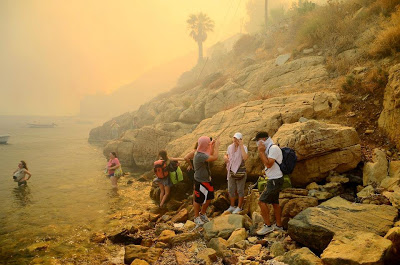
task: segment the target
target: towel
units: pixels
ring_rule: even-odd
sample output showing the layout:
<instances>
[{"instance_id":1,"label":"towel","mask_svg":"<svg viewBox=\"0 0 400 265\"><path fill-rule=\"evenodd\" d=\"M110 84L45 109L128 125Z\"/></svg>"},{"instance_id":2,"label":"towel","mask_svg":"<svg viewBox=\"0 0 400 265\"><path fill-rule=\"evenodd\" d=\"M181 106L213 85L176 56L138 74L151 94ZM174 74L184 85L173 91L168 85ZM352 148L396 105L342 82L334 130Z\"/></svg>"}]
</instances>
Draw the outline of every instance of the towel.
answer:
<instances>
[{"instance_id":1,"label":"towel","mask_svg":"<svg viewBox=\"0 0 400 265\"><path fill-rule=\"evenodd\" d=\"M273 140L269 137L268 138L264 143L264 145L266 146L266 150L265 152L267 156L268 154L269 148L274 144Z\"/></svg>"},{"instance_id":2,"label":"towel","mask_svg":"<svg viewBox=\"0 0 400 265\"><path fill-rule=\"evenodd\" d=\"M241 152L239 145L236 150L235 152L235 144L232 144L228 146L227 153L229 158L229 162L227 165L227 170L229 175L230 171L230 170L235 173L237 172L243 160Z\"/></svg>"},{"instance_id":3,"label":"towel","mask_svg":"<svg viewBox=\"0 0 400 265\"><path fill-rule=\"evenodd\" d=\"M211 151L211 142L210 137L206 136L201 136L198 140L198 145L197 152L206 153L204 154L210 155Z\"/></svg>"}]
</instances>

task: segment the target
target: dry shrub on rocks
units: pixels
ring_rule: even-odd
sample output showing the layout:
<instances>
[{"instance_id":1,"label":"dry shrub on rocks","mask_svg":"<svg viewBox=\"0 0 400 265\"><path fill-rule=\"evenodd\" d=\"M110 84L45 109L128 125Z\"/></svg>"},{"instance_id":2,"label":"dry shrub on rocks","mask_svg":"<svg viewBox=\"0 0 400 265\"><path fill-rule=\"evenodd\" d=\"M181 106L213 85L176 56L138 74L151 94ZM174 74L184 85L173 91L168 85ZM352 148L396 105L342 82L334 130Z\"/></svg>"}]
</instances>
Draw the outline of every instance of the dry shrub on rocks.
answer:
<instances>
[{"instance_id":1,"label":"dry shrub on rocks","mask_svg":"<svg viewBox=\"0 0 400 265\"><path fill-rule=\"evenodd\" d=\"M347 75L345 79L342 84L342 91L349 93L374 93L381 94L383 93L388 81L388 73L383 69L379 67L375 67L362 76L351 74Z\"/></svg>"},{"instance_id":2,"label":"dry shrub on rocks","mask_svg":"<svg viewBox=\"0 0 400 265\"><path fill-rule=\"evenodd\" d=\"M398 7L396 12L393 13L390 20L383 22L381 26L383 29L376 38L372 44L369 52L371 56L378 57L385 57L400 51L400 7Z\"/></svg>"}]
</instances>

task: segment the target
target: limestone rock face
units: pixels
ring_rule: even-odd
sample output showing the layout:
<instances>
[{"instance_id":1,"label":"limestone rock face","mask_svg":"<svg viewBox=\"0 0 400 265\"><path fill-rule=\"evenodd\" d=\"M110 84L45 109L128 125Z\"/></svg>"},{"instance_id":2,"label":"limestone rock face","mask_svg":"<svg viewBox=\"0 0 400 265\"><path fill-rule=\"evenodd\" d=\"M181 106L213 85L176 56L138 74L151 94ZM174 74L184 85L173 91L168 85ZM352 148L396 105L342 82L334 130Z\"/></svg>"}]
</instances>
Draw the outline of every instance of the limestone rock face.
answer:
<instances>
[{"instance_id":1,"label":"limestone rock face","mask_svg":"<svg viewBox=\"0 0 400 265\"><path fill-rule=\"evenodd\" d=\"M326 178L330 171L344 172L349 170L355 168L361 159L361 148L359 136L354 128L332 124L328 124L315 120L311 120L301 123L283 124L272 139L281 146L287 146L293 148L296 152L298 160L294 171L291 175L292 186L303 186L316 181L320 181Z\"/></svg>"},{"instance_id":2,"label":"limestone rock face","mask_svg":"<svg viewBox=\"0 0 400 265\"><path fill-rule=\"evenodd\" d=\"M227 147L232 141L232 135L239 130L243 134L245 144L248 145L250 139L254 136L256 131L263 129L267 130L270 135L274 135L282 124L297 122L301 117L312 118L320 118L329 117L335 114L339 110L340 103L337 95L333 93L329 93L321 92L291 96L279 97L263 100L250 101L225 111L220 111L211 118L201 121L194 131L183 136L169 143L166 148L170 152L180 157L192 150L194 144L200 136L207 135L211 137L219 137L221 141L220 152L221 158L214 162L212 168L212 174L222 175L226 174L225 167L222 157L225 153ZM246 166L248 174L254 176L261 174L262 167L255 149L255 143L251 142L249 147L249 157L246 162Z\"/></svg>"},{"instance_id":3,"label":"limestone rock face","mask_svg":"<svg viewBox=\"0 0 400 265\"><path fill-rule=\"evenodd\" d=\"M205 117L211 117L222 110L227 109L240 104L247 101L251 98L252 94L240 87L240 85L230 80L225 85L220 88L216 90L210 91L206 98L204 106L204 113Z\"/></svg>"},{"instance_id":4,"label":"limestone rock face","mask_svg":"<svg viewBox=\"0 0 400 265\"><path fill-rule=\"evenodd\" d=\"M392 67L389 72L389 78L388 83L385 89L384 99L383 106L383 111L382 111L378 121L378 125L386 131L391 139L395 142L398 148L400 148L400 134L399 130L400 122L400 63Z\"/></svg>"},{"instance_id":5,"label":"limestone rock face","mask_svg":"<svg viewBox=\"0 0 400 265\"><path fill-rule=\"evenodd\" d=\"M323 263L327 265L339 265L354 264L358 265L367 264L384 264L384 259L392 244L390 240L384 238L373 233L365 232L354 232L346 231L348 232L336 234L329 245L324 251L321 256Z\"/></svg>"},{"instance_id":6,"label":"limestone rock face","mask_svg":"<svg viewBox=\"0 0 400 265\"><path fill-rule=\"evenodd\" d=\"M242 215L232 214L228 215L223 215L215 218L209 222L203 225L204 229L204 235L207 240L208 240L214 237L221 237L224 239L228 239L234 230L239 229L244 227L244 219Z\"/></svg>"},{"instance_id":7,"label":"limestone rock face","mask_svg":"<svg viewBox=\"0 0 400 265\"><path fill-rule=\"evenodd\" d=\"M319 258L312 252L308 248L304 247L303 248L292 250L284 254L282 261L283 262L287 264L296 265L323 265L322 260Z\"/></svg>"},{"instance_id":8,"label":"limestone rock face","mask_svg":"<svg viewBox=\"0 0 400 265\"><path fill-rule=\"evenodd\" d=\"M363 172L363 185L366 186L374 183L379 185L382 181L383 179L387 178L388 172L388 161L387 161L385 152L382 151L378 149L374 149L374 151L373 162L369 162L364 165Z\"/></svg>"},{"instance_id":9,"label":"limestone rock face","mask_svg":"<svg viewBox=\"0 0 400 265\"><path fill-rule=\"evenodd\" d=\"M173 139L185 134L191 130L191 126L179 123L174 123L172 124L159 124L156 126L146 126L142 128L133 130L128 130L120 139L109 142L105 147L103 153L107 157L110 152L117 152L119 160L123 166L133 166L148 169L152 167L153 163L156 159L159 151L165 148L166 144ZM174 156L175 154L168 152L169 155Z\"/></svg>"},{"instance_id":10,"label":"limestone rock face","mask_svg":"<svg viewBox=\"0 0 400 265\"><path fill-rule=\"evenodd\" d=\"M284 63L288 55L284 55L283 61L278 60L277 66L274 60L259 64L253 64L247 67L240 69L233 79L223 80L220 85L208 86L214 82L210 82L182 91L171 91L155 97L150 101L144 104L136 111L124 114L114 118L120 127L120 135L124 132L132 128L132 121L135 116L138 120L138 128L159 123L167 123L182 122L188 124L195 124L221 111L232 108L237 105L248 101L253 100L278 88L301 86L311 84L315 84L327 78L328 74L325 67L324 57L318 56L303 57L289 62ZM90 133L89 141L104 140L108 140L112 139L111 130L112 121L108 121L102 126L93 129ZM223 76L216 74L217 78Z\"/></svg>"},{"instance_id":11,"label":"limestone rock face","mask_svg":"<svg viewBox=\"0 0 400 265\"><path fill-rule=\"evenodd\" d=\"M309 56L290 61L283 64L277 65L276 60L271 60L261 64L252 65L242 70L234 81L243 86L248 91L255 93L259 91L272 89L287 86L295 86L298 84L315 84L327 78L328 74L324 65L324 57L320 56Z\"/></svg>"},{"instance_id":12,"label":"limestone rock face","mask_svg":"<svg viewBox=\"0 0 400 265\"><path fill-rule=\"evenodd\" d=\"M112 139L112 135L111 131L113 122L114 119L120 127L120 132L122 132L130 128L131 123L133 118L131 114L127 113L126 113L114 118L113 119L113 120L108 121L103 124L104 125L95 128L90 131L89 136L89 142L103 141Z\"/></svg>"},{"instance_id":13,"label":"limestone rock face","mask_svg":"<svg viewBox=\"0 0 400 265\"><path fill-rule=\"evenodd\" d=\"M307 208L289 221L288 228L288 233L292 239L314 250L321 251L325 249L335 234L340 232L349 231L362 231L371 232L380 236L384 236L393 225L394 221L397 216L397 209L391 206L383 205L378 206L374 205L358 204L353 204L339 197L335 197L323 203L316 207Z\"/></svg>"}]
</instances>

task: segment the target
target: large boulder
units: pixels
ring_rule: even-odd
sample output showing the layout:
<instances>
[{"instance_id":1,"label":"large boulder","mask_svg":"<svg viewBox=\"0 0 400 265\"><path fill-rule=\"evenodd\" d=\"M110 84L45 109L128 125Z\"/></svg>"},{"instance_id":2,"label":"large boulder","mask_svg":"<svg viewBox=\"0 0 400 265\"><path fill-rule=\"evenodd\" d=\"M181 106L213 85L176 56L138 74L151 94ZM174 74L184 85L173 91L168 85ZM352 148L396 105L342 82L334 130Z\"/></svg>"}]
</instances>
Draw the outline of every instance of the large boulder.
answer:
<instances>
[{"instance_id":1,"label":"large boulder","mask_svg":"<svg viewBox=\"0 0 400 265\"><path fill-rule=\"evenodd\" d=\"M209 242L208 240L207 246L215 250L218 256L223 256L224 254L224 252L228 251L228 242L224 239L219 237L217 238L212 238Z\"/></svg>"},{"instance_id":2,"label":"large boulder","mask_svg":"<svg viewBox=\"0 0 400 265\"><path fill-rule=\"evenodd\" d=\"M389 72L389 78L388 83L385 89L384 100L383 105L383 109L380 116L378 121L378 125L386 131L390 138L394 141L398 148L400 148L400 133L398 129L400 125L400 64L392 66Z\"/></svg>"},{"instance_id":3,"label":"large boulder","mask_svg":"<svg viewBox=\"0 0 400 265\"><path fill-rule=\"evenodd\" d=\"M291 238L300 243L308 247L317 251L323 251L328 245L335 234L341 232L348 231L362 231L371 232L380 236L384 236L393 225L394 221L397 217L398 213L395 207L384 205L353 204L339 197L335 197L315 207L308 208L301 212L288 223L288 232Z\"/></svg>"},{"instance_id":4,"label":"large boulder","mask_svg":"<svg viewBox=\"0 0 400 265\"><path fill-rule=\"evenodd\" d=\"M192 130L192 126L181 123L171 123L167 124L158 124L155 126L146 126L139 129L130 130L126 131L120 139L109 142L105 147L103 151L104 155L108 157L108 153L115 151L118 155L120 161L123 166L129 166L147 169L151 168L157 157L158 152L163 149L164 149L168 142L189 132ZM168 152L169 155L176 156L174 153Z\"/></svg>"},{"instance_id":5,"label":"large boulder","mask_svg":"<svg viewBox=\"0 0 400 265\"><path fill-rule=\"evenodd\" d=\"M368 162L364 165L363 170L363 185L365 186L373 184L373 185L378 186L382 181L383 180L388 177L388 169L389 163L387 159L386 160L386 155L383 151L378 149L374 149L374 151L373 162Z\"/></svg>"},{"instance_id":6,"label":"large boulder","mask_svg":"<svg viewBox=\"0 0 400 265\"><path fill-rule=\"evenodd\" d=\"M389 253L389 259L394 263L399 264L400 262L400 227L392 227L385 236L384 238L389 240L392 241L392 246Z\"/></svg>"},{"instance_id":7,"label":"large boulder","mask_svg":"<svg viewBox=\"0 0 400 265\"><path fill-rule=\"evenodd\" d=\"M158 259L161 255L163 251L163 249L159 248L155 248L151 247L151 248L138 245L129 245L125 247L125 253L124 260L125 264L131 264L135 259L139 259L144 260L150 264L154 264Z\"/></svg>"},{"instance_id":8,"label":"large boulder","mask_svg":"<svg viewBox=\"0 0 400 265\"><path fill-rule=\"evenodd\" d=\"M204 237L208 240L215 237L220 237L224 239L228 239L232 233L234 231L237 229L244 228L244 217L241 215L234 214L231 214L227 215L223 215L215 218L205 224L204 225Z\"/></svg>"},{"instance_id":9,"label":"large boulder","mask_svg":"<svg viewBox=\"0 0 400 265\"><path fill-rule=\"evenodd\" d=\"M287 146L293 148L296 152L298 160L295 168L291 176L292 186L305 186L310 183L323 180L328 176L330 171L345 172L355 168L361 159L361 148L359 136L354 128L333 124L327 124L323 122L314 120L307 120L309 121L282 125L273 137L273 140L281 146Z\"/></svg>"},{"instance_id":10,"label":"large boulder","mask_svg":"<svg viewBox=\"0 0 400 265\"><path fill-rule=\"evenodd\" d=\"M340 104L338 97L335 93L320 92L315 93L278 97L265 100L260 100L250 101L231 109L219 112L211 118L203 120L196 128L193 132L187 134L169 143L166 148L169 152L182 156L192 150L194 144L200 136L207 135L211 137L217 137L221 140L220 153L221 158L214 162L212 168L212 174L221 176L226 174L224 162L222 158L227 147L232 141L232 135L239 130L244 136L244 142L249 144L250 138L254 136L256 131L265 130L271 135L275 134L283 124L297 122L301 117L312 118L323 118L332 116L338 111ZM250 143L249 150L249 157L246 162L246 165L249 176L256 176L261 174L262 168L261 163L255 150L255 143Z\"/></svg>"},{"instance_id":11,"label":"large boulder","mask_svg":"<svg viewBox=\"0 0 400 265\"><path fill-rule=\"evenodd\" d=\"M294 265L323 265L322 260L317 256L309 249L305 247L304 246L303 248L292 250L284 254L282 258L279 260L287 264Z\"/></svg>"},{"instance_id":12,"label":"large boulder","mask_svg":"<svg viewBox=\"0 0 400 265\"><path fill-rule=\"evenodd\" d=\"M321 256L323 263L327 265L362 265L366 264L371 265L382 265L392 245L391 241L373 233L365 232L359 232L348 231L336 234L329 245L324 251Z\"/></svg>"},{"instance_id":13,"label":"large boulder","mask_svg":"<svg viewBox=\"0 0 400 265\"><path fill-rule=\"evenodd\" d=\"M305 197L294 198L287 201L282 208L282 223L285 228L287 228L288 224L289 221L302 211L310 207L313 207L318 205L318 199L314 197L304 196ZM280 204L282 205L282 200L280 200Z\"/></svg>"},{"instance_id":14,"label":"large boulder","mask_svg":"<svg viewBox=\"0 0 400 265\"><path fill-rule=\"evenodd\" d=\"M390 191L385 191L381 194L384 196L389 200L392 205L398 209L400 209L400 187L398 186L394 186L393 191L389 192Z\"/></svg>"}]
</instances>

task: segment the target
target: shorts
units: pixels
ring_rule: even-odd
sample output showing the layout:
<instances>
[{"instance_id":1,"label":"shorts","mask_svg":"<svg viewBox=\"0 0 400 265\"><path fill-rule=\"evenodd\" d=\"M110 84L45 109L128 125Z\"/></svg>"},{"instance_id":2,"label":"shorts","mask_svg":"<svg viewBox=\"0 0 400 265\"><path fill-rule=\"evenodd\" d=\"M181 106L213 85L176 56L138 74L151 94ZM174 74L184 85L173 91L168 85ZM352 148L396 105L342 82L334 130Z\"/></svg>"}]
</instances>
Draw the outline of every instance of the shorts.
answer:
<instances>
[{"instance_id":1,"label":"shorts","mask_svg":"<svg viewBox=\"0 0 400 265\"><path fill-rule=\"evenodd\" d=\"M194 192L195 202L200 204L204 204L207 200L211 200L214 199L214 188L212 182L197 182L195 179L195 188Z\"/></svg>"},{"instance_id":2,"label":"shorts","mask_svg":"<svg viewBox=\"0 0 400 265\"><path fill-rule=\"evenodd\" d=\"M164 179L161 179L157 177L154 180L154 182L162 184L163 186L172 187L173 185L172 181L171 181L169 176L166 177L162 178Z\"/></svg>"},{"instance_id":3,"label":"shorts","mask_svg":"<svg viewBox=\"0 0 400 265\"><path fill-rule=\"evenodd\" d=\"M109 175L108 173L108 177L113 177L114 175L114 173L110 173Z\"/></svg>"},{"instance_id":4,"label":"shorts","mask_svg":"<svg viewBox=\"0 0 400 265\"><path fill-rule=\"evenodd\" d=\"M228 189L229 195L231 198L235 198L236 196L236 191L239 197L243 197L245 196L245 192L244 192L247 176L246 176L239 180L237 180L229 176L228 179Z\"/></svg>"},{"instance_id":5,"label":"shorts","mask_svg":"<svg viewBox=\"0 0 400 265\"><path fill-rule=\"evenodd\" d=\"M265 190L264 191L261 195L259 199L259 201L269 204L279 204L279 194L282 189L283 183L284 183L284 179L282 176L281 178L275 179L268 179Z\"/></svg>"}]
</instances>

